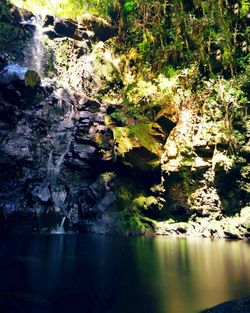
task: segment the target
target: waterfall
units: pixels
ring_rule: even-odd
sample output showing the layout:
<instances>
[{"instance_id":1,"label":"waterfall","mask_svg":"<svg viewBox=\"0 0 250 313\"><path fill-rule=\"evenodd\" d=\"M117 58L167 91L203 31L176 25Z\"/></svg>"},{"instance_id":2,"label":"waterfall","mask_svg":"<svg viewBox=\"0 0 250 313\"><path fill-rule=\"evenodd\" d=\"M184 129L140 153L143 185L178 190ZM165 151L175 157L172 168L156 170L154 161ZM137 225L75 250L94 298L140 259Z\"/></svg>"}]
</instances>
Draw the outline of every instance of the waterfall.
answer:
<instances>
[{"instance_id":1,"label":"waterfall","mask_svg":"<svg viewBox=\"0 0 250 313\"><path fill-rule=\"evenodd\" d=\"M60 173L62 163L63 163L65 157L69 150L71 141L70 142L69 137L67 134L67 144L66 148L54 165L53 156L53 149L50 151L48 160L47 165L47 177L51 184L52 185L56 185L57 179Z\"/></svg>"},{"instance_id":2,"label":"waterfall","mask_svg":"<svg viewBox=\"0 0 250 313\"><path fill-rule=\"evenodd\" d=\"M55 212L62 212L63 214L62 220L60 224L60 225L55 226L57 227L51 232L54 233L64 233L64 223L68 215L67 211L65 207L65 202L67 197L67 193L65 192L64 188L62 189L60 184L58 184L58 177L60 173L62 163L63 163L65 155L68 153L70 146L71 141L68 134L67 135L67 143L66 147L64 151L60 156L54 164L53 155L54 150L52 149L49 154L47 165L47 178L51 185L51 192L53 203L53 205Z\"/></svg>"},{"instance_id":3,"label":"waterfall","mask_svg":"<svg viewBox=\"0 0 250 313\"><path fill-rule=\"evenodd\" d=\"M60 226L59 224L55 229L51 231L51 233L56 234L64 234L65 232L64 228L64 224L66 219L66 217L65 215L62 219L61 224L60 222Z\"/></svg>"},{"instance_id":4,"label":"waterfall","mask_svg":"<svg viewBox=\"0 0 250 313\"><path fill-rule=\"evenodd\" d=\"M31 20L21 22L21 24L26 25L30 25L34 27L36 27L35 28L31 44L27 49L28 50L25 52L25 56L24 65L34 70L38 73L40 77L43 77L43 71L44 55L44 51L42 43L43 39L43 18L40 16L35 16L30 19Z\"/></svg>"}]
</instances>

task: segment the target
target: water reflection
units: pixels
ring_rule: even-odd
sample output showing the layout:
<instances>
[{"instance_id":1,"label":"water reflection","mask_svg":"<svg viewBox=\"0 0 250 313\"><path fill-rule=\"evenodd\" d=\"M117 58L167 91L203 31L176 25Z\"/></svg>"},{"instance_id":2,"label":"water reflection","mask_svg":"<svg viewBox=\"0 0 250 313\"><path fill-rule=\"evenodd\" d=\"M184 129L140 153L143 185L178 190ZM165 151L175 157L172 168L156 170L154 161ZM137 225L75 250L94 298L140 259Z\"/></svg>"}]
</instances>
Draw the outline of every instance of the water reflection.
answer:
<instances>
[{"instance_id":1,"label":"water reflection","mask_svg":"<svg viewBox=\"0 0 250 313\"><path fill-rule=\"evenodd\" d=\"M11 236L0 239L0 307L5 309L5 312L46 313L82 312L123 313L143 312L166 313L195 313L202 309L230 299L246 296L250 287L250 272L248 266L250 262L250 246L247 242L212 241L205 239L178 239L162 237L152 238L117 238L91 235L85 236L67 235L37 236Z\"/></svg>"}]
</instances>

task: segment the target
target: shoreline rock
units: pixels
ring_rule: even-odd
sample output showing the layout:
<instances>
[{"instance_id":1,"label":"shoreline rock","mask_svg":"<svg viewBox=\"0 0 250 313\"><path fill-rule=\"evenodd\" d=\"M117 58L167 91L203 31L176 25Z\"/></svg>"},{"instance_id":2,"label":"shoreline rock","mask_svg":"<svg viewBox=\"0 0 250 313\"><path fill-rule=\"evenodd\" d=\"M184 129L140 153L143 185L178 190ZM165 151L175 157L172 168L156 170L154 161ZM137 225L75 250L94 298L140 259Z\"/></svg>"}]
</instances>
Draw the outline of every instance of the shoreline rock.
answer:
<instances>
[{"instance_id":1,"label":"shoreline rock","mask_svg":"<svg viewBox=\"0 0 250 313\"><path fill-rule=\"evenodd\" d=\"M205 310L199 313L250 313L250 297L249 297L238 300L234 300L228 301L211 308Z\"/></svg>"}]
</instances>

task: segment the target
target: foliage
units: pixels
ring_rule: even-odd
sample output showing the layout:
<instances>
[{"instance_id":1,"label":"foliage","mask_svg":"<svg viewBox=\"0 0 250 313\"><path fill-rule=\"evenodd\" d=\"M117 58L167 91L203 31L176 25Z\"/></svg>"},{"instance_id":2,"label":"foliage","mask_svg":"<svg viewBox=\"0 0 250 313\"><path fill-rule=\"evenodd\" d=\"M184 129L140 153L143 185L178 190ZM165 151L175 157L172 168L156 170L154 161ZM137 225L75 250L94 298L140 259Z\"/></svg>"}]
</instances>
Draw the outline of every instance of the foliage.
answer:
<instances>
[{"instance_id":1,"label":"foliage","mask_svg":"<svg viewBox=\"0 0 250 313\"><path fill-rule=\"evenodd\" d=\"M25 8L33 12L38 12L44 14L50 14L57 15L61 16L65 18L71 18L75 19L85 13L93 13L100 14L106 16L113 16L118 6L118 1L102 0L55 0L57 1L51 0L11 0L16 5Z\"/></svg>"},{"instance_id":2,"label":"foliage","mask_svg":"<svg viewBox=\"0 0 250 313\"><path fill-rule=\"evenodd\" d=\"M134 1L126 1L124 5L124 12L125 10L126 14L130 14L135 13L135 12L137 8L137 3Z\"/></svg>"},{"instance_id":3,"label":"foliage","mask_svg":"<svg viewBox=\"0 0 250 313\"><path fill-rule=\"evenodd\" d=\"M231 76L240 71L244 71L244 66L249 58L248 51L244 42L248 41L249 30L246 21L249 10L249 2L245 0L238 4L213 0L211 1L204 1L198 0L194 1L172 0L166 2L161 0L151 1L134 0L125 2L126 22L127 24L125 28L128 43L137 49L139 56L143 59L142 66L147 62L156 70L163 68L167 65L178 66L182 64L185 66L191 61L197 60L200 65L201 72L206 74L217 73Z\"/></svg>"},{"instance_id":4,"label":"foliage","mask_svg":"<svg viewBox=\"0 0 250 313\"><path fill-rule=\"evenodd\" d=\"M145 197L141 195L140 188L134 184L130 181L121 181L117 191L117 204L120 208L120 212L118 216L117 230L120 232L126 232L130 234L140 234L148 232L152 232L152 230L155 226L155 221L147 217L143 216L141 209L147 209L152 207L156 208L156 199L153 197Z\"/></svg>"},{"instance_id":5,"label":"foliage","mask_svg":"<svg viewBox=\"0 0 250 313\"><path fill-rule=\"evenodd\" d=\"M204 136L208 139L212 133L215 135L215 143L228 142L228 152L234 154L238 146L244 144L245 134L244 124L247 122L246 107L248 100L245 93L241 89L240 82L234 79L228 80L218 77L218 79L211 79L205 82L206 88L210 95L205 102L203 107L204 113L210 116L210 120L206 119L203 131L207 128L209 129Z\"/></svg>"},{"instance_id":6,"label":"foliage","mask_svg":"<svg viewBox=\"0 0 250 313\"><path fill-rule=\"evenodd\" d=\"M151 121L155 119L159 111L163 109L167 110L169 115L177 116L179 111L188 98L190 97L192 89L197 83L199 76L197 69L197 65L193 64L190 68L177 71L170 67L167 69L169 73L165 74L160 73L152 80L140 78L142 79L136 78L135 82L128 84L125 90L125 103L130 107L135 108L132 112L136 113L140 116L146 117Z\"/></svg>"},{"instance_id":7,"label":"foliage","mask_svg":"<svg viewBox=\"0 0 250 313\"><path fill-rule=\"evenodd\" d=\"M149 67L154 72L170 66L168 74L173 75L173 70L178 66L187 66L190 62L197 61L201 72L205 74L219 73L226 76L232 76L239 72L244 72L249 58L249 50L247 46L249 35L249 28L247 24L247 15L249 11L249 1L242 0L238 3L232 4L227 1L218 1L214 0L208 1L197 0L193 1L175 0L164 1L160 0L153 1L133 0L85 0L59 0L55 1L35 0L30 1L24 0L11 0L16 4L35 12L55 14L76 19L86 13L92 13L104 16L113 20L119 28L122 42L126 41L126 48L128 47L136 49L141 70L145 67Z\"/></svg>"}]
</instances>

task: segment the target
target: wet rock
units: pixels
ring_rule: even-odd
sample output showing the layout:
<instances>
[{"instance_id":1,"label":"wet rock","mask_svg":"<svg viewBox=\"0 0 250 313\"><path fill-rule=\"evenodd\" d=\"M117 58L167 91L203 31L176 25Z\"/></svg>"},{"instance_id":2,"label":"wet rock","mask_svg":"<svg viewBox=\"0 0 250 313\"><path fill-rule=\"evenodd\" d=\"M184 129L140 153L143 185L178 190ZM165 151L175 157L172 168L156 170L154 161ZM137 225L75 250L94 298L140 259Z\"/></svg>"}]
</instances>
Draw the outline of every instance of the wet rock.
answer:
<instances>
[{"instance_id":1,"label":"wet rock","mask_svg":"<svg viewBox=\"0 0 250 313\"><path fill-rule=\"evenodd\" d=\"M0 98L0 120L2 120L2 123L14 124L18 121L18 117L19 117L21 113L17 105L14 105L2 99L2 101Z\"/></svg>"},{"instance_id":2,"label":"wet rock","mask_svg":"<svg viewBox=\"0 0 250 313\"><path fill-rule=\"evenodd\" d=\"M50 191L48 187L48 183L44 183L37 185L32 188L31 193L33 200L35 201L39 200L43 203L48 203L51 199L51 195Z\"/></svg>"},{"instance_id":3,"label":"wet rock","mask_svg":"<svg viewBox=\"0 0 250 313\"><path fill-rule=\"evenodd\" d=\"M108 192L101 201L98 205L98 209L102 212L103 212L108 209L111 204L116 200L116 196L115 193L111 192Z\"/></svg>"},{"instance_id":4,"label":"wet rock","mask_svg":"<svg viewBox=\"0 0 250 313\"><path fill-rule=\"evenodd\" d=\"M54 24L55 19L54 16L48 15L46 15L43 22L43 26L44 28L49 26L53 26Z\"/></svg>"},{"instance_id":5,"label":"wet rock","mask_svg":"<svg viewBox=\"0 0 250 313\"><path fill-rule=\"evenodd\" d=\"M92 113L88 111L81 111L80 113L79 111L78 118L81 121L79 122L83 122L83 121L89 124L90 123L94 122L95 118L95 115Z\"/></svg>"},{"instance_id":6,"label":"wet rock","mask_svg":"<svg viewBox=\"0 0 250 313\"><path fill-rule=\"evenodd\" d=\"M100 102L94 99L88 98L90 97L84 96L86 97L82 97L78 102L78 103L77 107L79 111L84 110L84 109L89 111L93 113L95 113L99 111L101 105Z\"/></svg>"},{"instance_id":7,"label":"wet rock","mask_svg":"<svg viewBox=\"0 0 250 313\"><path fill-rule=\"evenodd\" d=\"M31 12L25 9L14 6L12 8L12 15L14 18L16 22L16 23L20 23L24 21L27 21L34 17L34 14Z\"/></svg>"},{"instance_id":8,"label":"wet rock","mask_svg":"<svg viewBox=\"0 0 250 313\"><path fill-rule=\"evenodd\" d=\"M47 29L49 30L45 30L44 33L44 34L48 36L48 38L52 40L58 38L59 38L62 36L60 35L53 30L51 29Z\"/></svg>"},{"instance_id":9,"label":"wet rock","mask_svg":"<svg viewBox=\"0 0 250 313\"><path fill-rule=\"evenodd\" d=\"M201 312L202 313L245 313L250 313L250 297L239 300L234 300L223 303L218 305L214 307Z\"/></svg>"},{"instance_id":10,"label":"wet rock","mask_svg":"<svg viewBox=\"0 0 250 313\"><path fill-rule=\"evenodd\" d=\"M20 137L17 133L15 137L10 139L6 139L4 143L2 144L0 149L3 152L11 158L17 161L31 161L32 159L30 148L31 144L30 140Z\"/></svg>"},{"instance_id":11,"label":"wet rock","mask_svg":"<svg viewBox=\"0 0 250 313\"><path fill-rule=\"evenodd\" d=\"M12 127L9 123L3 122L0 120L0 142L5 138L10 131L11 131ZM1 111L0 109L0 113L1 115Z\"/></svg>"},{"instance_id":12,"label":"wet rock","mask_svg":"<svg viewBox=\"0 0 250 313\"><path fill-rule=\"evenodd\" d=\"M56 210L63 209L63 211L65 207L65 203L67 198L67 193L64 187L64 186L57 184L56 186L52 186L52 198L54 205L54 206Z\"/></svg>"},{"instance_id":13,"label":"wet rock","mask_svg":"<svg viewBox=\"0 0 250 313\"><path fill-rule=\"evenodd\" d=\"M15 64L10 64L12 65L7 65L0 73L0 85L7 85L13 82L18 81L24 81L25 77L25 75L28 69L19 65Z\"/></svg>"},{"instance_id":14,"label":"wet rock","mask_svg":"<svg viewBox=\"0 0 250 313\"><path fill-rule=\"evenodd\" d=\"M101 179L100 178L95 181L95 182L90 185L87 191L88 196L95 202L101 200L105 195L106 190L106 186L105 182Z\"/></svg>"},{"instance_id":15,"label":"wet rock","mask_svg":"<svg viewBox=\"0 0 250 313\"><path fill-rule=\"evenodd\" d=\"M68 37L75 38L75 36L77 29L77 24L75 23L71 20L61 20L57 19L54 26L55 32L62 36Z\"/></svg>"},{"instance_id":16,"label":"wet rock","mask_svg":"<svg viewBox=\"0 0 250 313\"><path fill-rule=\"evenodd\" d=\"M66 166L75 170L79 170L80 169L81 171L86 170L90 170L91 168L90 164L88 163L86 159L81 159L75 158L78 156L74 156L69 153L68 153L65 164Z\"/></svg>"},{"instance_id":17,"label":"wet rock","mask_svg":"<svg viewBox=\"0 0 250 313\"><path fill-rule=\"evenodd\" d=\"M92 158L96 151L96 147L95 147L91 145L79 144L75 144L74 147L74 152L80 160L81 159L85 159L87 160Z\"/></svg>"}]
</instances>

